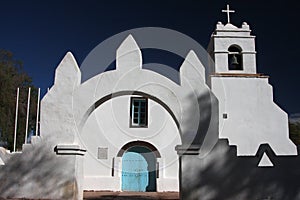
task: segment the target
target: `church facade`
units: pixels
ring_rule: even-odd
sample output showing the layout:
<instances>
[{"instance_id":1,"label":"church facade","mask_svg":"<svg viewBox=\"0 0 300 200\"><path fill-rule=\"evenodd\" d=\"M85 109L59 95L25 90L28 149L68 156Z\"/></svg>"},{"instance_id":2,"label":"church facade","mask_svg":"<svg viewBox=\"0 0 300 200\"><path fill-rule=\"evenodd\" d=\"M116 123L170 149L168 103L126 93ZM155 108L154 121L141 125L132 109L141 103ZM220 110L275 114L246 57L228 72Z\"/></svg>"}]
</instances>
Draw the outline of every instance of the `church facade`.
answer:
<instances>
[{"instance_id":1,"label":"church facade","mask_svg":"<svg viewBox=\"0 0 300 200\"><path fill-rule=\"evenodd\" d=\"M81 74L73 55L69 52L56 69L55 84L42 100L41 117L41 136L55 138L55 145L61 145L76 144L82 151L86 151L83 160L83 190L138 191L179 191L179 161L177 153L190 151L191 146L196 147L197 152L205 142L203 138L207 135L214 135L220 138L228 139L230 145L237 146L237 156L255 156L261 144L267 143L277 155L297 155L296 147L288 137L288 115L273 102L272 86L268 83L268 76L263 75L256 72L256 64L255 37L250 34L249 26L245 23L239 28L229 23L225 25L219 22L209 44L208 51L214 62L212 73L207 76L203 65L194 51L190 51L180 69L180 84L176 84L164 76L152 71L143 69L141 51L133 36L129 35L117 50L116 63L116 69L111 71L103 72L81 84ZM273 166L272 161L265 154L258 166Z\"/></svg>"},{"instance_id":2,"label":"church facade","mask_svg":"<svg viewBox=\"0 0 300 200\"><path fill-rule=\"evenodd\" d=\"M83 199L83 190L104 191L159 192L170 191L180 191L182 199L259 199L275 196L281 197L287 193L280 194L274 184L285 186L286 180L294 180L298 169L287 170L294 165L285 165L275 159L283 160L288 163L299 162L297 148L289 138L288 116L273 100L273 88L268 82L269 77L256 71L255 36L251 35L250 27L246 22L239 27L229 23L225 24L218 22L210 40L205 57L212 61L207 65L198 52L192 49L187 54L178 72L179 82L174 81L160 73L144 68L141 50L133 32L128 35L116 50L116 69L100 73L82 82L82 72L72 54L68 52L56 68L54 84L41 100L40 135L33 137L30 144L24 144L22 153L5 154L0 150L0 157L3 162L0 172L1 183L0 188L0 197L64 199ZM275 176L286 170L290 171L289 175ZM299 195L295 192L291 198L299 199ZM259 179L267 173L268 177ZM300 190L296 187L292 187L296 191Z\"/></svg>"}]
</instances>

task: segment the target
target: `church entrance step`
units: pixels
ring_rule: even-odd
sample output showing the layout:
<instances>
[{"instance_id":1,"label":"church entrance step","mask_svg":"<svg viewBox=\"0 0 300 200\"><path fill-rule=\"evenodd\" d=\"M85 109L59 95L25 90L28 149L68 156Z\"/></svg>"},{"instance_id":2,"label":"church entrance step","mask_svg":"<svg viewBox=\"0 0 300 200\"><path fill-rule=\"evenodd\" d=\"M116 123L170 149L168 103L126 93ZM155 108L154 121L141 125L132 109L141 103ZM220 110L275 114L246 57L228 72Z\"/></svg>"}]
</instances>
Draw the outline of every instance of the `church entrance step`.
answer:
<instances>
[{"instance_id":1,"label":"church entrance step","mask_svg":"<svg viewBox=\"0 0 300 200\"><path fill-rule=\"evenodd\" d=\"M164 200L179 200L179 193L177 192L112 192L92 191L85 191L84 194L84 200L113 200L111 199L118 200L159 200L157 199Z\"/></svg>"}]
</instances>

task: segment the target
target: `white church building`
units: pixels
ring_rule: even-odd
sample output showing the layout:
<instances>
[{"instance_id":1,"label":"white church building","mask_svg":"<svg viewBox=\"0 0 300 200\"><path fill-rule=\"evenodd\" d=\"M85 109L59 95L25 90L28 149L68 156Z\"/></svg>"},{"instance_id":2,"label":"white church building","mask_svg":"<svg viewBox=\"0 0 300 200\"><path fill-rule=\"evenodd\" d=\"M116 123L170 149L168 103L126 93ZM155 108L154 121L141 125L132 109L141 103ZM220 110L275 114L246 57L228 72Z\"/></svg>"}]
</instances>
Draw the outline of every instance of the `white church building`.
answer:
<instances>
[{"instance_id":1,"label":"white church building","mask_svg":"<svg viewBox=\"0 0 300 200\"><path fill-rule=\"evenodd\" d=\"M116 69L101 73L82 83L81 78L81 72L75 59L71 53L67 53L56 69L54 84L41 101L40 137L50 145L51 153L62 158L70 158L76 156L70 165L74 166L79 192L84 190L105 191L180 191L180 158L182 154L198 155L203 149L203 145L209 148L213 148L214 142L219 139L227 139L230 146L236 146L238 156L255 156L261 144L268 144L277 156L288 155L297 155L297 148L289 138L287 114L273 102L273 88L268 82L268 76L258 73L256 63L255 36L251 35L249 24L243 23L240 28L235 26L228 21L227 25L217 22L216 28L212 34L207 51L214 62L207 70L204 65L192 48L181 65L179 72L180 82L176 83L159 73L143 68L142 54L134 34L128 35L116 51ZM256 167L273 166L272 160L265 153Z\"/></svg>"},{"instance_id":2,"label":"white church building","mask_svg":"<svg viewBox=\"0 0 300 200\"><path fill-rule=\"evenodd\" d=\"M288 137L288 115L273 102L272 86L268 82L268 76L257 73L256 64L255 37L251 35L249 26L245 23L239 28L229 23L225 25L219 22L211 38L208 51L215 63L212 74L206 77L204 66L191 49L180 69L180 85L176 84L166 77L155 72L142 68L142 56L141 51L133 36L129 35L117 50L116 69L102 73L82 83L80 70L72 54L68 53L57 68L54 85L42 100L41 115L41 136L55 136L57 145L76 144L86 151L83 160L83 190L139 191L179 191L179 164L178 157L175 147L184 143L183 137L188 138L193 126L197 127L201 115L207 114L199 109L203 103L198 101L200 95L213 93L218 101L218 122L211 122L212 130L218 132L220 138L225 138L229 140L229 145L237 145L237 156L254 156L261 144L268 143L277 155L297 154L296 147ZM260 165L273 165L267 157Z\"/></svg>"}]
</instances>

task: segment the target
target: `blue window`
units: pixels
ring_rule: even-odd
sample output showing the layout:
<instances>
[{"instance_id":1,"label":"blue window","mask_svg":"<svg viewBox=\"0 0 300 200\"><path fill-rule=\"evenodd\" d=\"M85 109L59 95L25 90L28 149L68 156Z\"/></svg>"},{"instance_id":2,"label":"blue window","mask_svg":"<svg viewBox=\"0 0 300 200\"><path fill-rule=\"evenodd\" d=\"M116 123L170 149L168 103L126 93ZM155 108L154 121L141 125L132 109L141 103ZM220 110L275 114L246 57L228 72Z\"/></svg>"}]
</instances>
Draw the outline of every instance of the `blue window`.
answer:
<instances>
[{"instance_id":1,"label":"blue window","mask_svg":"<svg viewBox=\"0 0 300 200\"><path fill-rule=\"evenodd\" d=\"M131 120L130 125L132 127L147 127L148 121L147 123L148 117L148 102L147 98L139 97L132 97L131 100L131 107L130 116Z\"/></svg>"}]
</instances>

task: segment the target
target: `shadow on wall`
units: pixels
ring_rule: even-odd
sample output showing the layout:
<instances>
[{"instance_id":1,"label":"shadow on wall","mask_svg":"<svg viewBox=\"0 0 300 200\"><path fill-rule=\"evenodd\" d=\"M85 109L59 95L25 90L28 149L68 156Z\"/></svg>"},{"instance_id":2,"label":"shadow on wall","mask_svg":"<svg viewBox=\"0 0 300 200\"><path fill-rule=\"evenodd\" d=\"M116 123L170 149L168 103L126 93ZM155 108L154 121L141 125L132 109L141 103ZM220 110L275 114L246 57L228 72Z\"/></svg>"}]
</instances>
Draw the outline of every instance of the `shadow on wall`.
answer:
<instances>
[{"instance_id":1,"label":"shadow on wall","mask_svg":"<svg viewBox=\"0 0 300 200\"><path fill-rule=\"evenodd\" d=\"M199 155L182 155L180 169L181 183L180 181L181 199L188 200L272 200L300 200L300 156L276 156L270 147L266 144L261 145L256 156L246 157L237 157L237 151L235 146L229 146L227 139L218 139L218 101L212 93L205 92L198 96L200 115L199 127L193 144L201 146ZM257 167L264 153L266 153L274 165L274 167ZM194 116L192 115L185 121L193 120ZM298 152L300 152L300 146L298 146Z\"/></svg>"},{"instance_id":2,"label":"shadow on wall","mask_svg":"<svg viewBox=\"0 0 300 200\"><path fill-rule=\"evenodd\" d=\"M182 132L182 145L187 148L190 145L202 146L202 151L210 151L216 143L218 139L218 101L214 94L210 90L206 85L200 85L201 89L195 93L189 94L185 100L189 105L184 108L183 115L182 125L184 126L184 130ZM195 98L195 94L197 99L198 105L195 105L189 100ZM197 108L199 111L199 117L197 114ZM205 152L201 152L202 155L205 155Z\"/></svg>"},{"instance_id":3,"label":"shadow on wall","mask_svg":"<svg viewBox=\"0 0 300 200\"><path fill-rule=\"evenodd\" d=\"M182 156L182 191L181 195L184 200L196 199L207 200L230 200L234 199L239 200L243 199L252 200L265 200L269 199L276 200L300 200L300 156L284 156L276 157L268 145L261 145L257 155L252 157L236 157L236 148L229 146L228 141L223 139L218 141L216 145L210 153L206 157L201 159L197 156L186 155ZM258 164L265 151L273 163L275 167L257 167ZM298 153L300 148L298 145Z\"/></svg>"},{"instance_id":4,"label":"shadow on wall","mask_svg":"<svg viewBox=\"0 0 300 200\"><path fill-rule=\"evenodd\" d=\"M7 159L6 165L0 167L0 198L23 198L25 197L31 199L76 199L77 184L74 177L74 171L75 161L74 157L62 157L56 155L50 145L49 146L42 142L38 144L34 145L29 144L22 153L14 153L8 161Z\"/></svg>"}]
</instances>

